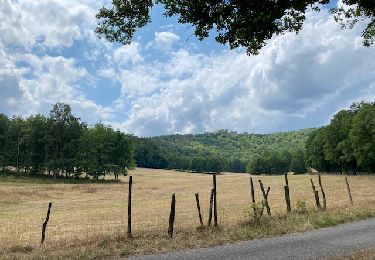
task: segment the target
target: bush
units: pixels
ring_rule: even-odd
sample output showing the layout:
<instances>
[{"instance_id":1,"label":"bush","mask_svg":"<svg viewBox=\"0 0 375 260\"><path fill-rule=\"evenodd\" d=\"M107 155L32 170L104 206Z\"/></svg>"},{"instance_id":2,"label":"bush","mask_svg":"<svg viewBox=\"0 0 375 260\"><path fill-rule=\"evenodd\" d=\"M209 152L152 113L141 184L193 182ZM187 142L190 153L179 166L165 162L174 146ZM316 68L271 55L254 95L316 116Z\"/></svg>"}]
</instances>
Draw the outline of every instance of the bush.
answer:
<instances>
[{"instance_id":1,"label":"bush","mask_svg":"<svg viewBox=\"0 0 375 260\"><path fill-rule=\"evenodd\" d=\"M298 213L299 214L306 214L308 211L306 204L306 199L304 198L298 198L296 204L296 206L294 212Z\"/></svg>"},{"instance_id":2,"label":"bush","mask_svg":"<svg viewBox=\"0 0 375 260\"><path fill-rule=\"evenodd\" d=\"M263 200L260 202L252 203L252 204L249 209L248 213L249 213L250 220L251 220L257 223L260 222L261 217L265 207L265 202Z\"/></svg>"}]
</instances>

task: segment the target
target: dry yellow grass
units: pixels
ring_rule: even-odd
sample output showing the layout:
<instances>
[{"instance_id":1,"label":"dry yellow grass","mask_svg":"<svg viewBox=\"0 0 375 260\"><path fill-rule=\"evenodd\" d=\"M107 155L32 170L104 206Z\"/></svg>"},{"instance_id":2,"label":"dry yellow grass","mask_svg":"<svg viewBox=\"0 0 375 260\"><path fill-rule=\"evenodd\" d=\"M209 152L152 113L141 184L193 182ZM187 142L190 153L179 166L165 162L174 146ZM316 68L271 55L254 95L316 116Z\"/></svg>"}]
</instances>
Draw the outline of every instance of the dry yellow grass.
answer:
<instances>
[{"instance_id":1,"label":"dry yellow grass","mask_svg":"<svg viewBox=\"0 0 375 260\"><path fill-rule=\"evenodd\" d=\"M47 210L48 202L53 202L51 216L47 231L46 243L52 244L57 243L63 244L67 241L88 241L96 237L105 237L117 233L125 233L127 221L127 183L128 177L122 177L122 183L95 184L74 184L26 182L16 181L0 181L0 251L6 252L27 250L38 247L42 225ZM133 177L133 231L135 235L145 234L166 233L172 192L176 194L176 218L175 227L176 233L180 230L194 229L199 225L194 194L199 192L204 221L207 221L209 195L212 184L212 175L192 174L171 171L144 169L140 168L130 172ZM250 199L249 190L249 176L245 174L225 174L217 177L218 206L219 224L225 228L248 219L247 211ZM284 176L255 176L256 198L261 200L261 194L257 180L261 179L265 185L271 187L269 198L272 213L285 213L284 189ZM344 207L349 203L343 176L322 176L327 199L328 209L338 209ZM353 197L356 204L375 203L375 176L350 176L349 180L352 190ZM317 176L301 175L289 176L290 192L293 206L298 198L305 198L309 208L314 207L313 198L309 179L313 178L317 185Z\"/></svg>"}]
</instances>

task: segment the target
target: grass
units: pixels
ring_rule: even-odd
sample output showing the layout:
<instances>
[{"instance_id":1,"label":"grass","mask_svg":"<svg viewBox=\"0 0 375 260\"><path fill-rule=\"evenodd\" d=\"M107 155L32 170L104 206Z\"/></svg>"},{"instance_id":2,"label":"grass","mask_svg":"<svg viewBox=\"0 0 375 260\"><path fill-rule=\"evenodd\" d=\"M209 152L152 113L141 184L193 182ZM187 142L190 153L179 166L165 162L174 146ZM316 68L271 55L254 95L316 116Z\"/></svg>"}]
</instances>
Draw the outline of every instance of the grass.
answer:
<instances>
[{"instance_id":1,"label":"grass","mask_svg":"<svg viewBox=\"0 0 375 260\"><path fill-rule=\"evenodd\" d=\"M0 177L0 258L19 259L39 258L43 257L64 259L69 258L89 259L152 253L189 248L203 247L247 239L271 236L328 226L368 217L375 216L375 176L350 176L349 179L356 207L348 207L348 199L343 176L322 176L329 209L324 213L313 212L314 203L309 179L318 177L305 175L288 176L293 207L299 197L306 200L309 213L285 215L285 207L283 186L284 180L283 176L255 176L255 180L261 179L265 185L271 187L269 199L273 217L262 219L260 223L249 222L248 208L250 199L248 174L226 174L217 177L219 225L218 229L197 229L199 222L196 209L194 193L199 193L204 221L207 221L209 194L212 183L212 177L204 174L192 174L161 170L137 169L129 173L133 176L133 227L134 239L130 240L126 238L127 209L127 177L121 177L122 183L86 183L82 184L54 182L49 180L17 179L6 177ZM172 193L176 193L176 210L175 237L171 240L166 235L171 197ZM40 248L39 244L41 228L49 201L53 202L50 221L47 230L46 244ZM261 195L256 181L256 199L260 201Z\"/></svg>"}]
</instances>

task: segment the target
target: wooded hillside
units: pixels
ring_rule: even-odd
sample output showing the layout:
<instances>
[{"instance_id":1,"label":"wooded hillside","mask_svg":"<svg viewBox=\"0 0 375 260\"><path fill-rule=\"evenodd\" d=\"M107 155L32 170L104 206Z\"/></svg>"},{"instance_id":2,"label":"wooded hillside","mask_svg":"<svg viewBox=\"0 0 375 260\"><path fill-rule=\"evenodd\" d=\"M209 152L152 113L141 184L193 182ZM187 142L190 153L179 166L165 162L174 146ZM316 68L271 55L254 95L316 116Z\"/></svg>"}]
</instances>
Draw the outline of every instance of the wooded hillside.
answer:
<instances>
[{"instance_id":1,"label":"wooded hillside","mask_svg":"<svg viewBox=\"0 0 375 260\"><path fill-rule=\"evenodd\" d=\"M220 171L243 172L254 170L245 168L253 166L256 159L269 157L273 159L281 157L285 158L286 170L288 172L292 158L296 154L304 154L305 143L313 129L303 129L298 131L267 134L258 134L240 133L224 130L220 130L215 132L193 135L170 135L146 138L140 138L136 139L136 157L137 165L141 167L172 169L188 170L202 172L212 172ZM285 165L282 171L285 172ZM275 161L274 164L279 163Z\"/></svg>"}]
</instances>

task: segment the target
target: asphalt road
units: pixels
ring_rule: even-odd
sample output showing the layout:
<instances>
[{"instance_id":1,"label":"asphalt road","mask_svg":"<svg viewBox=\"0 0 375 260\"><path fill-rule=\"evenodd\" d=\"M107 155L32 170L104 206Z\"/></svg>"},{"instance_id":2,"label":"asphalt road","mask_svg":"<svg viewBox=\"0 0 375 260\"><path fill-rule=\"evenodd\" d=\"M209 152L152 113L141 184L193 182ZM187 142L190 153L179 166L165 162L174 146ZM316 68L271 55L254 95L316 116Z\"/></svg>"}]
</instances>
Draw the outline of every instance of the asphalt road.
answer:
<instances>
[{"instance_id":1,"label":"asphalt road","mask_svg":"<svg viewBox=\"0 0 375 260\"><path fill-rule=\"evenodd\" d=\"M352 223L340 225L333 227L310 231L303 233L289 235L278 237L248 241L203 249L189 250L160 255L156 255L132 257L129 259L140 260L157 260L166 259L170 260L193 259L203 259L211 260L229 259L231 260L238 259L323 259L345 255L368 248L375 248L375 218Z\"/></svg>"}]
</instances>

